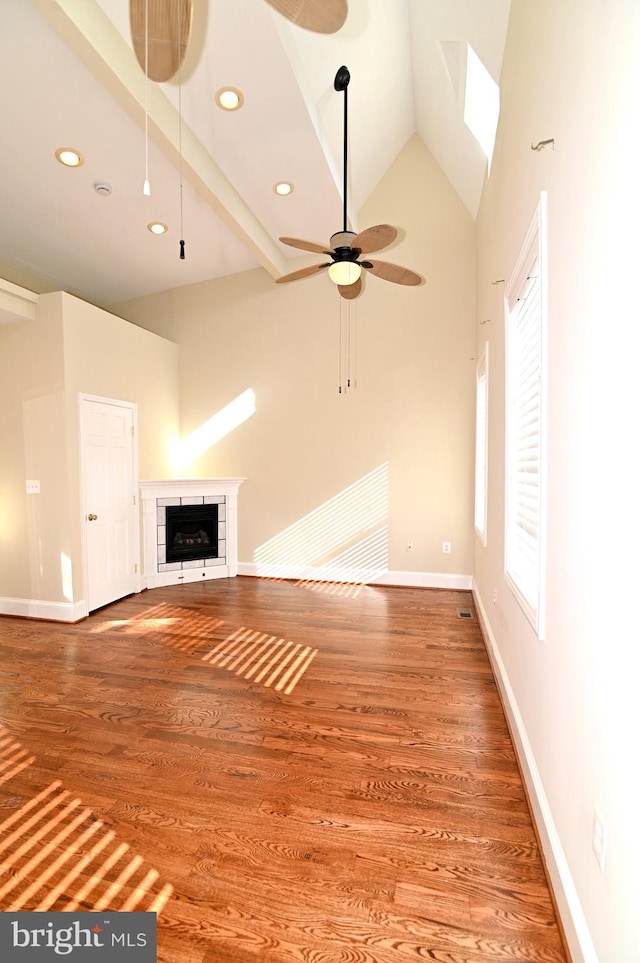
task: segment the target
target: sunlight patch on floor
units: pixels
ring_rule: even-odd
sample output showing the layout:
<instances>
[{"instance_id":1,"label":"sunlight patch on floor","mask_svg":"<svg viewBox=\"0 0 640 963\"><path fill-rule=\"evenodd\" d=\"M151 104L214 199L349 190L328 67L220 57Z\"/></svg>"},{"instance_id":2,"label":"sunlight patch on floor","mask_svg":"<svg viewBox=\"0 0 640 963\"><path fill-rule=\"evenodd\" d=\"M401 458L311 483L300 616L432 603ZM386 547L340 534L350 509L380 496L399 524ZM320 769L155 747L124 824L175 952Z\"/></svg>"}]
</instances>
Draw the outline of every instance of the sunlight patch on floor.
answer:
<instances>
[{"instance_id":1,"label":"sunlight patch on floor","mask_svg":"<svg viewBox=\"0 0 640 963\"><path fill-rule=\"evenodd\" d=\"M248 680L274 689L287 695L291 694L319 651L311 647L248 629L242 626L203 657L202 661L230 671Z\"/></svg>"},{"instance_id":2,"label":"sunlight patch on floor","mask_svg":"<svg viewBox=\"0 0 640 963\"><path fill-rule=\"evenodd\" d=\"M160 603L145 610L140 616L124 620L109 620L100 623L91 630L95 633L114 632L118 634L141 636L151 635L154 639L182 652L189 652L202 646L203 642L209 643L218 628L224 624L224 620L204 615L194 610L166 603Z\"/></svg>"},{"instance_id":3,"label":"sunlight patch on floor","mask_svg":"<svg viewBox=\"0 0 640 963\"><path fill-rule=\"evenodd\" d=\"M159 912L173 893L172 885L155 886L160 874L154 869L145 870L143 857L130 854L128 843L118 843L116 831L110 829L64 787L60 780L55 780L0 823L0 905L5 911L16 912L20 910L43 911L55 906L64 912L80 909L123 911L136 909Z\"/></svg>"},{"instance_id":4,"label":"sunlight patch on floor","mask_svg":"<svg viewBox=\"0 0 640 963\"><path fill-rule=\"evenodd\" d=\"M0 784L6 782L25 769L35 761L35 757L29 755L28 751L22 748L21 744L12 738L8 731L4 726L0 725Z\"/></svg>"}]
</instances>

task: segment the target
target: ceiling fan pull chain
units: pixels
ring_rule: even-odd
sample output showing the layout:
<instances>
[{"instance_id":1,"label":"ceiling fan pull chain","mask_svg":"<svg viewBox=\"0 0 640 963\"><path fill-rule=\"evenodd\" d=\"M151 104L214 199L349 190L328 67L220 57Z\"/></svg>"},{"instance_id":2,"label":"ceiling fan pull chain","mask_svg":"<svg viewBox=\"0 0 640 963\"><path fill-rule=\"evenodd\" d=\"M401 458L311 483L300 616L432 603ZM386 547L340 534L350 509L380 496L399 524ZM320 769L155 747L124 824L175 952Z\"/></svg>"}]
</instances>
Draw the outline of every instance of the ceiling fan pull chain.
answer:
<instances>
[{"instance_id":1,"label":"ceiling fan pull chain","mask_svg":"<svg viewBox=\"0 0 640 963\"><path fill-rule=\"evenodd\" d=\"M351 301L347 301L346 306L346 381L347 389L351 388L351 380L350 376L351 372Z\"/></svg>"},{"instance_id":2,"label":"ceiling fan pull chain","mask_svg":"<svg viewBox=\"0 0 640 963\"><path fill-rule=\"evenodd\" d=\"M143 186L143 194L150 197L149 164L149 145L148 124L149 102L149 85L148 64L149 28L148 24L149 16L149 0L145 0L145 52L144 59L145 63L144 67L145 71L145 178Z\"/></svg>"}]
</instances>

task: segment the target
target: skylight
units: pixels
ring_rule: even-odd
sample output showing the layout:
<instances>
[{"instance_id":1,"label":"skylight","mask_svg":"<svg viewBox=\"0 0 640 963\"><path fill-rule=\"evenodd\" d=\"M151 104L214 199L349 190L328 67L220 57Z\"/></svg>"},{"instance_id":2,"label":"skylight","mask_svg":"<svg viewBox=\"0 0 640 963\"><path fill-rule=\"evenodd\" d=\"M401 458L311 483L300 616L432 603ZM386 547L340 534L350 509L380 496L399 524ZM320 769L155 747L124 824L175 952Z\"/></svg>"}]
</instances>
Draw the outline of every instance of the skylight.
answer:
<instances>
[{"instance_id":1,"label":"skylight","mask_svg":"<svg viewBox=\"0 0 640 963\"><path fill-rule=\"evenodd\" d=\"M467 44L467 54L464 111L464 121L480 145L487 156L489 171L491 166L500 109L500 100L499 87L471 46Z\"/></svg>"}]
</instances>

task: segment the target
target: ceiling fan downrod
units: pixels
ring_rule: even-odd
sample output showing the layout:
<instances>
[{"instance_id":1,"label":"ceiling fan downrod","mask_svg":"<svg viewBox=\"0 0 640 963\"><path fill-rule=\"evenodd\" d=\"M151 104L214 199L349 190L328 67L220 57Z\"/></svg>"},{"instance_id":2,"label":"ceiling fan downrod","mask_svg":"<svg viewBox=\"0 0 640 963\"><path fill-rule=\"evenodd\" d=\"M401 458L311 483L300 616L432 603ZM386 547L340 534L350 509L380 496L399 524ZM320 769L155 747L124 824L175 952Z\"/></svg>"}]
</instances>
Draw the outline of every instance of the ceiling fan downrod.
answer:
<instances>
[{"instance_id":1,"label":"ceiling fan downrod","mask_svg":"<svg viewBox=\"0 0 640 963\"><path fill-rule=\"evenodd\" d=\"M350 72L346 66L342 65L338 70L334 79L334 90L344 93L343 126L343 229L341 234L334 234L331 239L332 255L334 262L342 262L346 261L359 264L364 267L371 267L370 262L359 262L358 258L361 253L360 247L353 247L351 242L356 237L355 233L348 230L348 195L347 191L348 175L348 87L350 80Z\"/></svg>"},{"instance_id":2,"label":"ceiling fan downrod","mask_svg":"<svg viewBox=\"0 0 640 963\"><path fill-rule=\"evenodd\" d=\"M343 65L338 70L334 79L334 90L344 92L343 131L343 233L347 233L347 180L348 158L348 87L350 80L350 73L347 67Z\"/></svg>"}]
</instances>

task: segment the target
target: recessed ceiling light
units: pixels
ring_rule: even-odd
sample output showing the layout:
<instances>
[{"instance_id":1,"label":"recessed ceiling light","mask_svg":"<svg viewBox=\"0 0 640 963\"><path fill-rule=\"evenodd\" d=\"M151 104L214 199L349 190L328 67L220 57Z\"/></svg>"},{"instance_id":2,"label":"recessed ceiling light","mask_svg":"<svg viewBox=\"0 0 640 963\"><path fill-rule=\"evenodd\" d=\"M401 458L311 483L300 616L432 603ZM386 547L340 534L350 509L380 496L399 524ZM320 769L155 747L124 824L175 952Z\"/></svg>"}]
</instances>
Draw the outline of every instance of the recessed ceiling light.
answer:
<instances>
[{"instance_id":1,"label":"recessed ceiling light","mask_svg":"<svg viewBox=\"0 0 640 963\"><path fill-rule=\"evenodd\" d=\"M281 196L285 196L291 193L294 189L293 185L289 182L283 181L275 184L273 189L275 193Z\"/></svg>"},{"instance_id":2,"label":"recessed ceiling light","mask_svg":"<svg viewBox=\"0 0 640 963\"><path fill-rule=\"evenodd\" d=\"M234 111L242 107L245 98L239 89L232 87L226 87L218 90L215 96L215 101L220 108L226 111Z\"/></svg>"},{"instance_id":3,"label":"recessed ceiling light","mask_svg":"<svg viewBox=\"0 0 640 963\"><path fill-rule=\"evenodd\" d=\"M152 233L158 235L165 234L168 230L168 226L161 222L152 222L147 225L147 229Z\"/></svg>"},{"instance_id":4,"label":"recessed ceiling light","mask_svg":"<svg viewBox=\"0 0 640 963\"><path fill-rule=\"evenodd\" d=\"M55 151L55 155L59 162L69 167L77 167L83 164L84 160L81 154L76 150L72 148L61 148Z\"/></svg>"}]
</instances>

